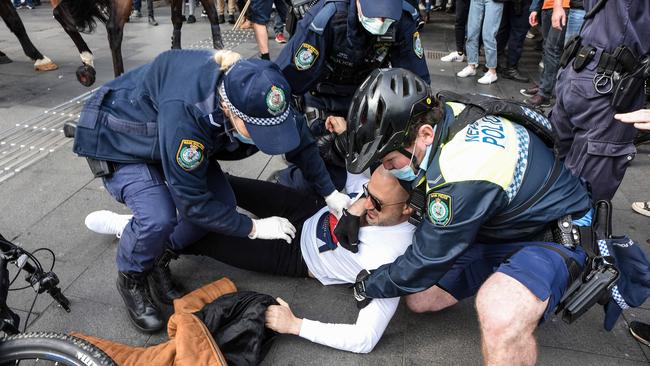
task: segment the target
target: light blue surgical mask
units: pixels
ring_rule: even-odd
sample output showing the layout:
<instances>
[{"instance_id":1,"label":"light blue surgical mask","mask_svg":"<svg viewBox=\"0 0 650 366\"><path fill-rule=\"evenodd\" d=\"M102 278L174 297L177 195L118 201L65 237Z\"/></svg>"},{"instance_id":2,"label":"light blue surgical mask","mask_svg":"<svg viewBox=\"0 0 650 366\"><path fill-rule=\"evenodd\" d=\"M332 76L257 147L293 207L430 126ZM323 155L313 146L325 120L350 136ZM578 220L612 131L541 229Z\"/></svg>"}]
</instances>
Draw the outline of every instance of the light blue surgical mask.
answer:
<instances>
[{"instance_id":1,"label":"light blue surgical mask","mask_svg":"<svg viewBox=\"0 0 650 366\"><path fill-rule=\"evenodd\" d=\"M233 137L234 137L244 144L255 145L254 141L251 138L243 136L243 135L236 131L233 131Z\"/></svg>"},{"instance_id":2,"label":"light blue surgical mask","mask_svg":"<svg viewBox=\"0 0 650 366\"><path fill-rule=\"evenodd\" d=\"M411 167L415 153L415 143L414 146L414 154L412 154L410 162L402 168L388 170L388 172L398 179L405 181L412 181L416 179L417 175ZM418 168L417 172L419 173L420 170L426 170L428 166L428 162L430 154L432 149L432 145L428 145L426 150L425 155L423 159Z\"/></svg>"},{"instance_id":3,"label":"light blue surgical mask","mask_svg":"<svg viewBox=\"0 0 650 366\"><path fill-rule=\"evenodd\" d=\"M370 33L374 35L385 35L389 28L395 20L387 18L383 20L380 18L372 18L366 17L362 14L358 14L359 20L364 28Z\"/></svg>"}]
</instances>

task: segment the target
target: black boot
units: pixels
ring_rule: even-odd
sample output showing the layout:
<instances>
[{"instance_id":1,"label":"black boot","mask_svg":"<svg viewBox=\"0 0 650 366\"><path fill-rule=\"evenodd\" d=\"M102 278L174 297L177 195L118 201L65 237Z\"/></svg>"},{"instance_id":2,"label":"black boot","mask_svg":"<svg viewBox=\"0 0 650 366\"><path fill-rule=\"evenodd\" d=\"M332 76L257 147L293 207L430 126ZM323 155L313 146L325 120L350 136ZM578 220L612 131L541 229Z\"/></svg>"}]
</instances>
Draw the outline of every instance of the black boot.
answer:
<instances>
[{"instance_id":1,"label":"black boot","mask_svg":"<svg viewBox=\"0 0 650 366\"><path fill-rule=\"evenodd\" d=\"M235 18L234 14L229 14L228 19L228 23L231 24L235 24L236 21Z\"/></svg>"},{"instance_id":2,"label":"black boot","mask_svg":"<svg viewBox=\"0 0 650 366\"><path fill-rule=\"evenodd\" d=\"M218 23L221 24L225 23L225 18L223 14L219 14L218 17Z\"/></svg>"},{"instance_id":3,"label":"black boot","mask_svg":"<svg viewBox=\"0 0 650 366\"><path fill-rule=\"evenodd\" d=\"M146 280L146 274L140 273L127 273L119 272L117 280L117 288L125 303L130 319L135 326L142 331L148 333L157 332L163 328L164 323L159 310L153 302L150 296Z\"/></svg>"},{"instance_id":4,"label":"black boot","mask_svg":"<svg viewBox=\"0 0 650 366\"><path fill-rule=\"evenodd\" d=\"M196 23L196 19L194 15L189 15L187 18L187 23L189 24Z\"/></svg>"},{"instance_id":5,"label":"black boot","mask_svg":"<svg viewBox=\"0 0 650 366\"><path fill-rule=\"evenodd\" d=\"M515 67L506 67L501 71L500 75L505 78L525 83L529 82L530 80L529 78L519 73L518 69Z\"/></svg>"},{"instance_id":6,"label":"black boot","mask_svg":"<svg viewBox=\"0 0 650 366\"><path fill-rule=\"evenodd\" d=\"M154 297L159 301L166 304L173 304L173 300L182 296L181 291L179 291L178 286L173 282L170 269L169 268L169 264L172 259L176 259L179 257L172 250L167 249L162 255L158 257L154 266L148 277L149 286Z\"/></svg>"}]
</instances>

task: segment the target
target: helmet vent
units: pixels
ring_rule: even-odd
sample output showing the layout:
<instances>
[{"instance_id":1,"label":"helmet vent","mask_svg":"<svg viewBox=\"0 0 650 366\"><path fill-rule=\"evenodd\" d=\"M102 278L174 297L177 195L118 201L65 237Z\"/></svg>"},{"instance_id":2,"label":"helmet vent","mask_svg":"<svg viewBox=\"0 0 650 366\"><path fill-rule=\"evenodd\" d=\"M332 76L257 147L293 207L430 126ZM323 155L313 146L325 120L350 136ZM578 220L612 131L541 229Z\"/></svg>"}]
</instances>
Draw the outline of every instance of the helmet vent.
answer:
<instances>
[{"instance_id":1,"label":"helmet vent","mask_svg":"<svg viewBox=\"0 0 650 366\"><path fill-rule=\"evenodd\" d=\"M402 79L403 97L409 97L411 93L410 92L409 84L409 79L405 76L404 75Z\"/></svg>"}]
</instances>

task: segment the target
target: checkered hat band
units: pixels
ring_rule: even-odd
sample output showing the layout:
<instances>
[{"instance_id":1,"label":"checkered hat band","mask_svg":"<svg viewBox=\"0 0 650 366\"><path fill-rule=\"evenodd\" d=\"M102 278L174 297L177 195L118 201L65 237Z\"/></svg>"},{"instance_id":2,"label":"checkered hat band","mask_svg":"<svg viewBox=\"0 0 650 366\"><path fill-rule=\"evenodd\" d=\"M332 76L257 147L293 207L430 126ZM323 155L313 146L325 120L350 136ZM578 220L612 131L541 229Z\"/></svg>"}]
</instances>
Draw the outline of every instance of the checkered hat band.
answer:
<instances>
[{"instance_id":1,"label":"checkered hat band","mask_svg":"<svg viewBox=\"0 0 650 366\"><path fill-rule=\"evenodd\" d=\"M625 301L623 297L620 293L617 284L611 290L612 297L621 309L628 309L629 305ZM601 255L606 256L611 256L607 246L606 241L601 239L597 241Z\"/></svg>"},{"instance_id":2,"label":"checkered hat band","mask_svg":"<svg viewBox=\"0 0 650 366\"><path fill-rule=\"evenodd\" d=\"M253 117L245 114L236 108L230 101L225 90L224 84L222 83L219 88L219 93L222 99L228 108L237 116L243 120L247 123L256 125L261 126L271 126L280 124L284 122L287 118L290 112L290 108L289 107L280 115L274 117L268 118Z\"/></svg>"}]
</instances>

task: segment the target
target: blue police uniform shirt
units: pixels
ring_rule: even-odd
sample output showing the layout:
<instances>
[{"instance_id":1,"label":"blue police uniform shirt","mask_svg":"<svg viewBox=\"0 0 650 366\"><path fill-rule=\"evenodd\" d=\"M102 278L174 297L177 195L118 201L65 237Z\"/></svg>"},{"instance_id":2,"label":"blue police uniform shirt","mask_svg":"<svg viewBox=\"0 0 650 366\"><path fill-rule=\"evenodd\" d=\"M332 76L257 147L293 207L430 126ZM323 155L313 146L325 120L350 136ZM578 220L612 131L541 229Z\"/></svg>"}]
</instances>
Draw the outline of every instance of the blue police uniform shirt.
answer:
<instances>
[{"instance_id":1,"label":"blue police uniform shirt","mask_svg":"<svg viewBox=\"0 0 650 366\"><path fill-rule=\"evenodd\" d=\"M430 84L430 78L419 33L416 29L417 10L412 14L405 10L400 20L394 23L396 38L393 44L376 42L376 37L367 32L360 23L358 19L355 1L327 1L321 0L309 10L297 26L296 32L285 46L276 61L290 84L294 95L305 95L306 104L346 116L354 91L374 68L386 66L389 60L392 67L400 67L410 70Z\"/></svg>"},{"instance_id":2,"label":"blue police uniform shirt","mask_svg":"<svg viewBox=\"0 0 650 366\"><path fill-rule=\"evenodd\" d=\"M591 201L585 186L564 167L552 186L534 205L503 223L489 221L498 214L508 212L524 203L542 187L553 168L555 158L553 152L535 135L525 128L502 117L486 116L455 134L435 152L425 175L427 191L426 196L425 217L415 232L412 246L392 263L379 267L365 282L367 296L373 298L395 297L422 291L437 283L460 255L474 243L493 244L531 241L533 237L541 233L548 224L567 214L579 219L591 209ZM436 128L436 133L441 133L444 142L447 129L464 106L458 103L448 103L445 120Z\"/></svg>"},{"instance_id":3,"label":"blue police uniform shirt","mask_svg":"<svg viewBox=\"0 0 650 366\"><path fill-rule=\"evenodd\" d=\"M161 54L152 62L137 68L109 82L96 91L86 104L80 116L73 149L80 156L122 163L149 163L161 165L171 194L180 214L205 229L231 235L246 236L252 228L252 220L236 212L235 197L220 168L213 158L242 158L256 151L252 146L242 146L232 138L230 124L221 111L217 86L223 75L214 59L214 50L171 50ZM296 150L286 153L286 158L300 167L315 185L318 192L324 196L335 190L304 119L296 119L301 141Z\"/></svg>"},{"instance_id":4,"label":"blue police uniform shirt","mask_svg":"<svg viewBox=\"0 0 650 366\"><path fill-rule=\"evenodd\" d=\"M610 53L620 45L625 45L631 48L637 57L650 54L650 2L635 0L610 0L593 18L586 20L581 33L583 45L590 45L602 49ZM596 0L584 0L584 6L587 13L598 1Z\"/></svg>"}]
</instances>

